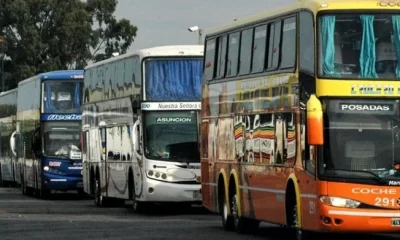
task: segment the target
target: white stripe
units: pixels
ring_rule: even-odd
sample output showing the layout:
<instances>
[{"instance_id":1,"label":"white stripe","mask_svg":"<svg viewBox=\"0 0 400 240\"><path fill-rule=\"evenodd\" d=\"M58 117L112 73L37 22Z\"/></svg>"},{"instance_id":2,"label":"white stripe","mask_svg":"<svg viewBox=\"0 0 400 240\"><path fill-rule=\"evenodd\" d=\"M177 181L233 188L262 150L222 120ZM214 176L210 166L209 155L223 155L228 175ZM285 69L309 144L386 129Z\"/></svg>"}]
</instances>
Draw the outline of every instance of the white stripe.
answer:
<instances>
[{"instance_id":1,"label":"white stripe","mask_svg":"<svg viewBox=\"0 0 400 240\"><path fill-rule=\"evenodd\" d=\"M313 194L300 194L300 197L303 198L309 198L316 199L317 197L317 195Z\"/></svg>"},{"instance_id":2,"label":"white stripe","mask_svg":"<svg viewBox=\"0 0 400 240\"><path fill-rule=\"evenodd\" d=\"M240 189L246 190L250 190L262 192L275 193L285 194L285 191L283 190L279 190L267 188L252 187L244 186L240 186ZM313 194L301 194L300 197L303 198L309 198L316 199L317 197L317 195ZM213 186L217 187L217 184L215 183L203 183L203 185L212 186Z\"/></svg>"},{"instance_id":3,"label":"white stripe","mask_svg":"<svg viewBox=\"0 0 400 240\"><path fill-rule=\"evenodd\" d=\"M329 209L328 214L335 215L355 216L376 217L400 217L400 212L393 213L389 212L368 212L350 211L331 210L330 211Z\"/></svg>"},{"instance_id":4,"label":"white stripe","mask_svg":"<svg viewBox=\"0 0 400 240\"><path fill-rule=\"evenodd\" d=\"M266 188L251 187L245 186L240 186L240 189L249 190L259 191L262 192L279 193L283 194L286 192L283 190L270 189Z\"/></svg>"},{"instance_id":5,"label":"white stripe","mask_svg":"<svg viewBox=\"0 0 400 240\"><path fill-rule=\"evenodd\" d=\"M51 182L65 182L68 180L66 179L50 179Z\"/></svg>"},{"instance_id":6,"label":"white stripe","mask_svg":"<svg viewBox=\"0 0 400 240\"><path fill-rule=\"evenodd\" d=\"M68 167L68 169L75 170L82 170L82 167Z\"/></svg>"},{"instance_id":7,"label":"white stripe","mask_svg":"<svg viewBox=\"0 0 400 240\"><path fill-rule=\"evenodd\" d=\"M209 186L213 186L217 187L217 184L215 183L203 183L201 184Z\"/></svg>"}]
</instances>

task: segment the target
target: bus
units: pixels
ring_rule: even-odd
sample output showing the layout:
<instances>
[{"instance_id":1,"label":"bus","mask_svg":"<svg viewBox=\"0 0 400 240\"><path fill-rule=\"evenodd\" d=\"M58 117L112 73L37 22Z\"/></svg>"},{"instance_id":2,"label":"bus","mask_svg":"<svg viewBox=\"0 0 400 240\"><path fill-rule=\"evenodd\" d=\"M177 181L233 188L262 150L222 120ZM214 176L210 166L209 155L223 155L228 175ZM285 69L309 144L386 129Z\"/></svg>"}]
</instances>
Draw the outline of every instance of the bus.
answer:
<instances>
[{"instance_id":1,"label":"bus","mask_svg":"<svg viewBox=\"0 0 400 240\"><path fill-rule=\"evenodd\" d=\"M240 232L253 231L262 221L295 228L296 239L306 239L314 233L366 232L370 233L387 232L400 232L400 85L398 81L400 77L400 10L400 2L375 0L357 1L335 0L300 0L276 10L271 9L210 30L206 37L202 87L201 134L200 154L201 162L202 202L206 208L221 215L223 228Z\"/></svg>"},{"instance_id":2,"label":"bus","mask_svg":"<svg viewBox=\"0 0 400 240\"><path fill-rule=\"evenodd\" d=\"M12 134L16 129L16 116L17 90L13 89L6 92L0 93L0 186L11 186L15 184L16 157L12 154L10 147L10 139Z\"/></svg>"},{"instance_id":3,"label":"bus","mask_svg":"<svg viewBox=\"0 0 400 240\"><path fill-rule=\"evenodd\" d=\"M85 68L84 100L82 130L83 174L84 189L87 194L94 195L94 202L98 207L130 201L135 212L144 212L153 204L168 204L179 203L186 206L196 203L201 203L200 182L199 127L203 45L172 45L143 49L99 62Z\"/></svg>"},{"instance_id":4,"label":"bus","mask_svg":"<svg viewBox=\"0 0 400 240\"><path fill-rule=\"evenodd\" d=\"M16 131L11 135L10 145L13 155L17 158L16 179L21 187L22 195L36 195L46 199L55 191L77 191L79 195L83 195L82 174L82 160L80 146L80 140L83 92L83 70L61 70L43 73L22 81L18 84L16 124Z\"/></svg>"}]
</instances>

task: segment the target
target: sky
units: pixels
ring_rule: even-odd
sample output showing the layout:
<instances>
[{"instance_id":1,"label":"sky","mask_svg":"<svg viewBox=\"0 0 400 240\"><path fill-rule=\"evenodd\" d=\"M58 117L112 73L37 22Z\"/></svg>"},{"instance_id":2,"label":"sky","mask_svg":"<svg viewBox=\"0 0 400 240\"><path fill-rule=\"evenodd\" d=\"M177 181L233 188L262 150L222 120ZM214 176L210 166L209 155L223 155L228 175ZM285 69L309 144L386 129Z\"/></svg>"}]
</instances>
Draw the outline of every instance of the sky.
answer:
<instances>
[{"instance_id":1,"label":"sky","mask_svg":"<svg viewBox=\"0 0 400 240\"><path fill-rule=\"evenodd\" d=\"M115 14L118 19L123 18L130 20L132 24L138 27L137 35L128 52L140 49L162 45L185 44L198 44L198 33L188 31L188 27L198 26L205 32L211 28L228 23L233 20L242 18L271 8L275 8L298 0L213 0L135 0L119 0Z\"/></svg>"}]
</instances>

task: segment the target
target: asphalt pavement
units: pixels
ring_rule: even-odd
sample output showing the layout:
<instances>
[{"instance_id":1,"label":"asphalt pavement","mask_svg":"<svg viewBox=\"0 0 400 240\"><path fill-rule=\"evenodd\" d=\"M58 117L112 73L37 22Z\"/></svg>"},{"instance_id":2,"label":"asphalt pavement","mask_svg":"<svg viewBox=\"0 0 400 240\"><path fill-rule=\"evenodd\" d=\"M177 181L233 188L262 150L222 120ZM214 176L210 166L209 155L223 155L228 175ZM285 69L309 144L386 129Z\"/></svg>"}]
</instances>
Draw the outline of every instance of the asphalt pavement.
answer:
<instances>
[{"instance_id":1,"label":"asphalt pavement","mask_svg":"<svg viewBox=\"0 0 400 240\"><path fill-rule=\"evenodd\" d=\"M133 213L129 206L103 208L95 207L91 198L80 199L76 194L57 194L47 201L34 197L21 195L19 189L9 188L0 188L0 240L44 240L48 239L57 240L66 240L105 239L109 240L134 239L165 240L170 239L223 240L250 239L285 240L290 239L290 230L272 225L262 224L259 230L252 234L244 235L232 232L227 232L222 229L220 217L210 213L198 206L177 212L172 207L156 207L147 215ZM349 239L359 239L367 237L371 239L388 240L400 239L400 235L361 236L340 236L340 240Z\"/></svg>"}]
</instances>

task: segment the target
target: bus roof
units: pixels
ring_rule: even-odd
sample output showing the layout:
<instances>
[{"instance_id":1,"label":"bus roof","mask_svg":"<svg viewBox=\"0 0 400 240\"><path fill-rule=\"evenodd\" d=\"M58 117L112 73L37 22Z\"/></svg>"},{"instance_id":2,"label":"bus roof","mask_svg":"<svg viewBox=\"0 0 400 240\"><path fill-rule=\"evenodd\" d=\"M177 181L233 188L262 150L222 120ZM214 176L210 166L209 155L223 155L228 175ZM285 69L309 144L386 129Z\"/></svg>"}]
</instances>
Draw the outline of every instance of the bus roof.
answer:
<instances>
[{"instance_id":1,"label":"bus roof","mask_svg":"<svg viewBox=\"0 0 400 240\"><path fill-rule=\"evenodd\" d=\"M54 80L58 80L77 79L83 79L84 70L59 70L58 71L54 71L42 73L39 74L22 81L18 82L18 86L25 84L38 78L40 78L40 80L45 80L49 79Z\"/></svg>"},{"instance_id":2,"label":"bus roof","mask_svg":"<svg viewBox=\"0 0 400 240\"><path fill-rule=\"evenodd\" d=\"M300 9L309 9L313 11L324 10L339 9L343 10L348 9L379 9L398 10L398 7L392 8L384 7L380 7L378 3L385 0L366 0L360 1L338 0L296 0L296 2L291 3L279 8L274 8L263 11L256 14L245 17L220 26L215 27L208 30L206 34L208 36L210 36L248 25L271 18L275 16L284 15L282 14L293 12Z\"/></svg>"},{"instance_id":3,"label":"bus roof","mask_svg":"<svg viewBox=\"0 0 400 240\"><path fill-rule=\"evenodd\" d=\"M159 46L150 48L142 49L124 54L116 57L111 58L86 66L85 70L102 65L117 61L137 55L141 58L154 56L152 57L175 56L203 56L204 45L170 45L166 46Z\"/></svg>"},{"instance_id":4,"label":"bus roof","mask_svg":"<svg viewBox=\"0 0 400 240\"><path fill-rule=\"evenodd\" d=\"M17 88L15 88L4 92L0 92L0 97L10 94L15 93L13 92L17 92Z\"/></svg>"}]
</instances>

